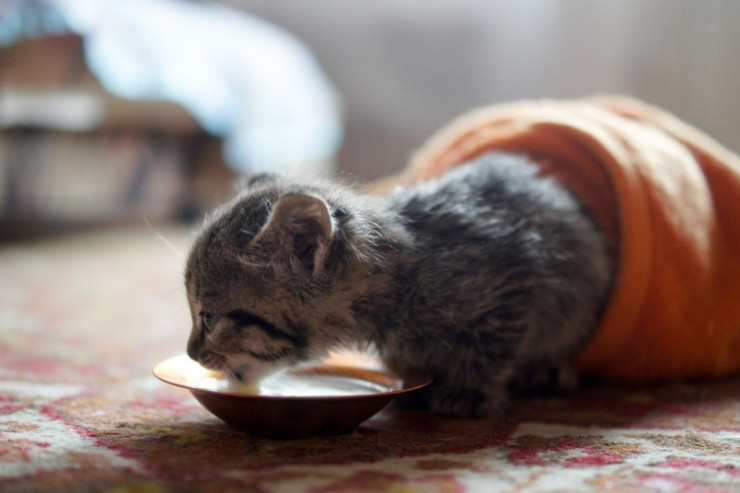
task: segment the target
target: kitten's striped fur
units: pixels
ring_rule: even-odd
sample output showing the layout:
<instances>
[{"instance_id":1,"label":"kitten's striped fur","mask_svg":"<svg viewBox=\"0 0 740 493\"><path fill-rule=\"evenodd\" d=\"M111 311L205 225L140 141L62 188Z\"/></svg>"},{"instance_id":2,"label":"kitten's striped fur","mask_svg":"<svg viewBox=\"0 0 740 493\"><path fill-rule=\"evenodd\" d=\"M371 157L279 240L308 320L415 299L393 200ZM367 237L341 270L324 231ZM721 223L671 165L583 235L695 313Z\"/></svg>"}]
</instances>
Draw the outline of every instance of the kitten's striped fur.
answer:
<instances>
[{"instance_id":1,"label":"kitten's striped fur","mask_svg":"<svg viewBox=\"0 0 740 493\"><path fill-rule=\"evenodd\" d=\"M375 345L390 365L409 365L427 368L436 380L426 391L416 394L413 404L445 414L464 416L493 414L502 410L512 389L556 385L569 378L568 365L594 331L610 288L613 268L606 243L578 202L553 180L539 177L535 166L524 158L492 153L452 170L438 180L395 191L388 197L364 195L334 183L303 183L280 178L256 179L231 202L209 217L188 258L185 280L194 324L187 352L204 365L225 370L238 378L252 378L279 366L295 364L342 345L369 344Z\"/></svg>"}]
</instances>

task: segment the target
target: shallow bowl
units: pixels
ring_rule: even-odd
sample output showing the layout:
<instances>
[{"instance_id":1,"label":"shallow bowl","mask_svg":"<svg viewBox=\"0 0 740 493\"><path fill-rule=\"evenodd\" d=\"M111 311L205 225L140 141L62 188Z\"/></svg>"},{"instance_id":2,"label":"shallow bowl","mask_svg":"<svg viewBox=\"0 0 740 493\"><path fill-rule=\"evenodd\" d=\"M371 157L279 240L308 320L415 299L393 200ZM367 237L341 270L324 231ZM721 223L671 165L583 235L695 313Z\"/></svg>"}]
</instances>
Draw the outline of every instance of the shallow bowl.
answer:
<instances>
[{"instance_id":1,"label":"shallow bowl","mask_svg":"<svg viewBox=\"0 0 740 493\"><path fill-rule=\"evenodd\" d=\"M266 379L257 386L234 385L221 373L206 369L185 355L175 356L160 363L152 370L155 376L166 383L187 389L208 410L232 427L256 436L275 438L297 438L334 435L349 433L361 423L377 413L393 399L399 395L417 390L430 384L432 379L424 372L412 369L393 371L383 366L377 358L361 353L338 353L320 361L282 372Z\"/></svg>"}]
</instances>

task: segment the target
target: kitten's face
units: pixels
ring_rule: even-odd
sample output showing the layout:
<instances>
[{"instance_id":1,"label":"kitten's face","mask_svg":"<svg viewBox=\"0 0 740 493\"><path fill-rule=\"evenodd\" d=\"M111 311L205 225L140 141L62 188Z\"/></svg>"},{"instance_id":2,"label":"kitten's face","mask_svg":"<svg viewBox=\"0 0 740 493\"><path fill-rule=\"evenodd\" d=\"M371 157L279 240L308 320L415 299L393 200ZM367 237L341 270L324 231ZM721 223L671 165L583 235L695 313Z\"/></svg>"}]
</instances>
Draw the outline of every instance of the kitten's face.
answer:
<instances>
[{"instance_id":1,"label":"kitten's face","mask_svg":"<svg viewBox=\"0 0 740 493\"><path fill-rule=\"evenodd\" d=\"M310 195L292 194L281 197L265 187L260 193L254 192L223 211L203 231L191 251L186 268L186 286L193 324L188 346L188 355L206 367L221 370L238 379L256 378L278 367L295 363L317 355L322 349L327 349L348 321L330 299L333 291L332 278L325 273L325 262L335 225L328 205L321 199Z\"/></svg>"},{"instance_id":2,"label":"kitten's face","mask_svg":"<svg viewBox=\"0 0 740 493\"><path fill-rule=\"evenodd\" d=\"M282 302L286 297L286 293L274 287L267 286L264 277L270 274L256 272L252 269L234 262L225 262L222 266L194 255L191 259L192 270L188 281L188 291L192 320L192 330L188 345L188 354L204 366L225 371L230 375L239 378L257 378L274 367L299 361L307 357L308 330L291 317L290 310L282 309ZM207 262L207 272L196 266Z\"/></svg>"}]
</instances>

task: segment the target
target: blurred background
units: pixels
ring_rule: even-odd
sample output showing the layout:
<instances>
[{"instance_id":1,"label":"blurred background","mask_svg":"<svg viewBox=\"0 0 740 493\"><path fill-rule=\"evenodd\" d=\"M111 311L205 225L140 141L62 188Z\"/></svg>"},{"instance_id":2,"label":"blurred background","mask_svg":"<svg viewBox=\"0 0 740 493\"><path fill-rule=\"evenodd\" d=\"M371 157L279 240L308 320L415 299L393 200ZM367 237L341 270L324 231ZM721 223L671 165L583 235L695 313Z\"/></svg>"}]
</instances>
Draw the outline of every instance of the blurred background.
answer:
<instances>
[{"instance_id":1,"label":"blurred background","mask_svg":"<svg viewBox=\"0 0 740 493\"><path fill-rule=\"evenodd\" d=\"M362 183L398 170L426 138L453 118L478 106L526 98L570 98L602 93L630 94L665 108L702 129L733 150L740 150L740 2L733 0L515 0L372 0L221 0L0 0L0 240L110 225L189 221L229 198L238 177L266 170L339 176Z\"/></svg>"}]
</instances>

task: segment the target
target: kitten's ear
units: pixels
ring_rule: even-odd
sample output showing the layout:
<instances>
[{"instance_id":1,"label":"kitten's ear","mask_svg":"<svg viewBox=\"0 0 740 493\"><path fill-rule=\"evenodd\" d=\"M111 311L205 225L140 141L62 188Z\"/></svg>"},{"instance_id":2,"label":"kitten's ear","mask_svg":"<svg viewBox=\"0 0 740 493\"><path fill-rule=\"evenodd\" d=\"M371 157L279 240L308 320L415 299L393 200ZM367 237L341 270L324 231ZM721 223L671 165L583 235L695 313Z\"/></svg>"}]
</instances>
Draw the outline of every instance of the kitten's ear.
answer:
<instances>
[{"instance_id":1,"label":"kitten's ear","mask_svg":"<svg viewBox=\"0 0 740 493\"><path fill-rule=\"evenodd\" d=\"M247 185L252 186L257 184L266 183L274 181L278 179L278 175L273 173L267 172L263 172L252 176L248 178Z\"/></svg>"},{"instance_id":2,"label":"kitten's ear","mask_svg":"<svg viewBox=\"0 0 740 493\"><path fill-rule=\"evenodd\" d=\"M264 246L271 250L271 256L278 256L280 260L287 261L291 268L313 273L318 273L323 269L334 228L333 222L328 204L318 197L305 194L289 194L282 197L275 206L266 225L254 240L256 244Z\"/></svg>"}]
</instances>

